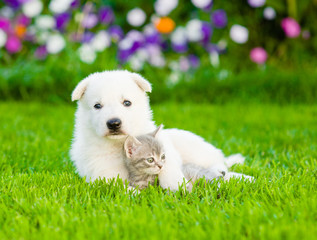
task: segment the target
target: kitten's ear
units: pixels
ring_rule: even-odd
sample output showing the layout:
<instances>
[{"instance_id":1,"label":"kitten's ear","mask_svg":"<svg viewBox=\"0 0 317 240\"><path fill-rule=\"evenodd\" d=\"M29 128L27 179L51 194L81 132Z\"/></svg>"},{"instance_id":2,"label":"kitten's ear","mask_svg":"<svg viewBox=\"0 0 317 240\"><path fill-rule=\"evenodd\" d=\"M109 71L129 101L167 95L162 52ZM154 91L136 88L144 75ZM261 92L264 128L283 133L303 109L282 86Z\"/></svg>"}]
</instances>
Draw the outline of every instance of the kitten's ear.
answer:
<instances>
[{"instance_id":1,"label":"kitten's ear","mask_svg":"<svg viewBox=\"0 0 317 240\"><path fill-rule=\"evenodd\" d=\"M160 126L152 133L151 134L155 139L159 133L162 129L163 128L163 124L160 124L162 125L158 125Z\"/></svg>"},{"instance_id":2,"label":"kitten's ear","mask_svg":"<svg viewBox=\"0 0 317 240\"><path fill-rule=\"evenodd\" d=\"M124 150L127 158L132 158L133 153L135 152L138 147L142 145L143 144L134 137L130 136L128 136L125 141L124 146Z\"/></svg>"}]
</instances>

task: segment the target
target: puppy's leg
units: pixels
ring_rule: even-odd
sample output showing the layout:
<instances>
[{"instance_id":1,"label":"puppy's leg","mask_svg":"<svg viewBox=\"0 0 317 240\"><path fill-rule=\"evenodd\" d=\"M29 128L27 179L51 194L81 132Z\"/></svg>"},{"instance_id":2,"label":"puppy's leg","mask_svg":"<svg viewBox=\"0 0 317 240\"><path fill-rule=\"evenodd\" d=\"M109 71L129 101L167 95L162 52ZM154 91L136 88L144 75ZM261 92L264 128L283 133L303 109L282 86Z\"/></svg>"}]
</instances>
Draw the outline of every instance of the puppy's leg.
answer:
<instances>
[{"instance_id":1,"label":"puppy's leg","mask_svg":"<svg viewBox=\"0 0 317 240\"><path fill-rule=\"evenodd\" d=\"M236 178L246 181L254 182L255 180L255 178L254 177L239 173L233 172L229 172L224 176L224 180L227 181L228 181L232 178Z\"/></svg>"},{"instance_id":2,"label":"puppy's leg","mask_svg":"<svg viewBox=\"0 0 317 240\"><path fill-rule=\"evenodd\" d=\"M225 159L225 163L228 168L229 168L236 164L243 164L245 160L245 156L244 158L241 154L234 154L229 156Z\"/></svg>"}]
</instances>

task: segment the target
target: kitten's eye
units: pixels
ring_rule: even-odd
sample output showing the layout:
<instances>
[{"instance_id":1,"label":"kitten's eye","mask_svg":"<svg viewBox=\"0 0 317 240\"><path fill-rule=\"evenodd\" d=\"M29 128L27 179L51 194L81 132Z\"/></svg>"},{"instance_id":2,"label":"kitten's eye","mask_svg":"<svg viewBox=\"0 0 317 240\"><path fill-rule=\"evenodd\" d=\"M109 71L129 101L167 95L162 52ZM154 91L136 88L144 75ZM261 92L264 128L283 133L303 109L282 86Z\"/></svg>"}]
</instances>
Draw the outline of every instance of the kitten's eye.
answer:
<instances>
[{"instance_id":1,"label":"kitten's eye","mask_svg":"<svg viewBox=\"0 0 317 240\"><path fill-rule=\"evenodd\" d=\"M123 104L126 108L127 107L131 106L132 103L128 100L124 100Z\"/></svg>"},{"instance_id":2,"label":"kitten's eye","mask_svg":"<svg viewBox=\"0 0 317 240\"><path fill-rule=\"evenodd\" d=\"M154 158L150 157L152 158L148 158L147 161L149 163L153 163L154 162Z\"/></svg>"},{"instance_id":3,"label":"kitten's eye","mask_svg":"<svg viewBox=\"0 0 317 240\"><path fill-rule=\"evenodd\" d=\"M165 161L165 155L164 153L161 157L161 160L164 161Z\"/></svg>"},{"instance_id":4,"label":"kitten's eye","mask_svg":"<svg viewBox=\"0 0 317 240\"><path fill-rule=\"evenodd\" d=\"M97 109L101 109L102 107L102 105L98 103L94 105L94 108Z\"/></svg>"}]
</instances>

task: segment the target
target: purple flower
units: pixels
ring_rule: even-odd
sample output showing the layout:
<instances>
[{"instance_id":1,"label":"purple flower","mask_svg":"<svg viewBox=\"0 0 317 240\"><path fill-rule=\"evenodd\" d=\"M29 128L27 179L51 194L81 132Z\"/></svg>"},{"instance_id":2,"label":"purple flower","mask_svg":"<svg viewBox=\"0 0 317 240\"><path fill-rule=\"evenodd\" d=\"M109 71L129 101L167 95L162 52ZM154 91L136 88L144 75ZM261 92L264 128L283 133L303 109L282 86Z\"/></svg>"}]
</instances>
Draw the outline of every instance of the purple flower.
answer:
<instances>
[{"instance_id":1,"label":"purple flower","mask_svg":"<svg viewBox=\"0 0 317 240\"><path fill-rule=\"evenodd\" d=\"M2 17L0 17L0 29L1 29L6 32L8 32L10 29L10 20L6 18Z\"/></svg>"},{"instance_id":2,"label":"purple flower","mask_svg":"<svg viewBox=\"0 0 317 240\"><path fill-rule=\"evenodd\" d=\"M114 15L113 10L109 7L102 7L99 11L99 18L101 23L105 24L109 24L113 22L114 20Z\"/></svg>"},{"instance_id":3,"label":"purple flower","mask_svg":"<svg viewBox=\"0 0 317 240\"><path fill-rule=\"evenodd\" d=\"M188 71L190 67L190 63L188 59L186 57L182 56L181 58L180 56L179 62L180 70L184 72Z\"/></svg>"},{"instance_id":4,"label":"purple flower","mask_svg":"<svg viewBox=\"0 0 317 240\"><path fill-rule=\"evenodd\" d=\"M263 6L265 4L266 0L248 0L248 3L251 7L255 8Z\"/></svg>"},{"instance_id":5,"label":"purple flower","mask_svg":"<svg viewBox=\"0 0 317 240\"><path fill-rule=\"evenodd\" d=\"M214 11L211 16L211 20L213 24L216 28L224 28L227 24L227 16L225 11L221 9Z\"/></svg>"},{"instance_id":6,"label":"purple flower","mask_svg":"<svg viewBox=\"0 0 317 240\"><path fill-rule=\"evenodd\" d=\"M161 35L155 30L151 31L145 32L145 42L148 44L160 44L162 40L161 37Z\"/></svg>"},{"instance_id":7,"label":"purple flower","mask_svg":"<svg viewBox=\"0 0 317 240\"><path fill-rule=\"evenodd\" d=\"M202 32L203 36L202 40L201 40L203 44L207 44L210 41L212 33L212 28L210 24L206 22L203 22L202 25Z\"/></svg>"},{"instance_id":8,"label":"purple flower","mask_svg":"<svg viewBox=\"0 0 317 240\"><path fill-rule=\"evenodd\" d=\"M291 38L295 38L299 36L301 31L301 27L300 26L295 19L288 17L289 18L284 18L281 23L281 26L287 37Z\"/></svg>"},{"instance_id":9,"label":"purple flower","mask_svg":"<svg viewBox=\"0 0 317 240\"><path fill-rule=\"evenodd\" d=\"M94 36L95 35L91 32L86 31L81 37L81 42L84 43L89 43L92 39Z\"/></svg>"},{"instance_id":10,"label":"purple flower","mask_svg":"<svg viewBox=\"0 0 317 240\"><path fill-rule=\"evenodd\" d=\"M17 23L22 25L27 26L30 24L31 20L27 17L24 15L19 15L17 18Z\"/></svg>"},{"instance_id":11,"label":"purple flower","mask_svg":"<svg viewBox=\"0 0 317 240\"><path fill-rule=\"evenodd\" d=\"M73 0L70 6L72 8L70 9L75 9L79 7L80 5L80 0Z\"/></svg>"},{"instance_id":12,"label":"purple flower","mask_svg":"<svg viewBox=\"0 0 317 240\"><path fill-rule=\"evenodd\" d=\"M16 9L20 7L20 1L18 0L4 0L4 3L8 6L14 9Z\"/></svg>"},{"instance_id":13,"label":"purple flower","mask_svg":"<svg viewBox=\"0 0 317 240\"><path fill-rule=\"evenodd\" d=\"M196 68L198 68L200 64L200 62L199 58L195 55L192 54L188 56L189 64L190 62L191 67Z\"/></svg>"},{"instance_id":14,"label":"purple flower","mask_svg":"<svg viewBox=\"0 0 317 240\"><path fill-rule=\"evenodd\" d=\"M209 43L206 49L209 53L215 52L220 53L220 50L218 46L219 45L213 44L210 43L210 45Z\"/></svg>"},{"instance_id":15,"label":"purple flower","mask_svg":"<svg viewBox=\"0 0 317 240\"><path fill-rule=\"evenodd\" d=\"M131 50L132 49L119 49L118 54L118 58L121 63L123 63L127 62L130 57L133 53Z\"/></svg>"},{"instance_id":16,"label":"purple flower","mask_svg":"<svg viewBox=\"0 0 317 240\"><path fill-rule=\"evenodd\" d=\"M93 14L87 14L84 18L82 22L81 23L84 28L90 29L94 27L98 23L98 19L97 15Z\"/></svg>"},{"instance_id":17,"label":"purple flower","mask_svg":"<svg viewBox=\"0 0 317 240\"><path fill-rule=\"evenodd\" d=\"M172 43L172 47L173 51L177 52L178 53L185 53L188 49L188 47L186 43L182 44L180 44Z\"/></svg>"},{"instance_id":18,"label":"purple flower","mask_svg":"<svg viewBox=\"0 0 317 240\"><path fill-rule=\"evenodd\" d=\"M116 40L117 41L121 40L124 36L124 33L121 27L116 25L112 25L114 26L109 27L108 31L112 38Z\"/></svg>"},{"instance_id":19,"label":"purple flower","mask_svg":"<svg viewBox=\"0 0 317 240\"><path fill-rule=\"evenodd\" d=\"M60 31L64 30L64 29L67 25L70 19L70 14L66 12L55 16L56 25L56 29L60 30Z\"/></svg>"},{"instance_id":20,"label":"purple flower","mask_svg":"<svg viewBox=\"0 0 317 240\"><path fill-rule=\"evenodd\" d=\"M21 50L22 46L21 42L20 42L19 38L13 35L12 35L8 37L6 44L6 48L9 53L15 53Z\"/></svg>"},{"instance_id":21,"label":"purple flower","mask_svg":"<svg viewBox=\"0 0 317 240\"><path fill-rule=\"evenodd\" d=\"M41 46L37 48L35 52L35 57L38 59L45 59L47 55L48 54L45 46Z\"/></svg>"}]
</instances>

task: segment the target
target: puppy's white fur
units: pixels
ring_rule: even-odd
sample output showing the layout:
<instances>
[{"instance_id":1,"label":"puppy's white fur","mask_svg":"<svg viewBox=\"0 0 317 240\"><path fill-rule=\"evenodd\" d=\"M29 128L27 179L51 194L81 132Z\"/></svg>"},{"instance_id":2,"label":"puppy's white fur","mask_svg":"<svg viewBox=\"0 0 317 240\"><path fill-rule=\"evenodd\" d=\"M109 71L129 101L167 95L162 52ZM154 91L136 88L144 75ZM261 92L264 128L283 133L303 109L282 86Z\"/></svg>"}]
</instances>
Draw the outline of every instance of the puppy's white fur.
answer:
<instances>
[{"instance_id":1,"label":"puppy's white fur","mask_svg":"<svg viewBox=\"0 0 317 240\"><path fill-rule=\"evenodd\" d=\"M150 83L138 74L125 71L104 71L106 72L95 73L90 75L79 83L72 94L72 101L78 100L78 107L75 116L75 124L74 137L70 153L71 158L75 165L80 176L86 177L87 181L93 181L98 178L104 178L109 179L118 176L124 180L128 178L128 174L124 164L123 146L126 135L135 136L142 135L154 131L156 127L152 119L152 112L149 105L149 100L146 92L151 92L151 87ZM217 172L228 171L227 167L237 163L243 163L244 159L241 155L236 155L226 158L221 151L205 141L200 137L190 132L176 129L168 129L162 131L159 137L164 146L166 158L166 162L163 170L159 176L160 183L163 188L178 189L179 184L183 183L184 176L181 170L182 163L194 163ZM122 123L119 135L112 135L107 126L107 121L113 118L119 118ZM132 105L127 107L122 104L126 100L132 101ZM102 109L95 109L94 105L98 103L102 105ZM229 173L227 179L231 176L240 176L240 174Z\"/></svg>"}]
</instances>

